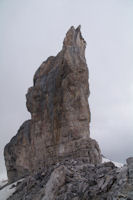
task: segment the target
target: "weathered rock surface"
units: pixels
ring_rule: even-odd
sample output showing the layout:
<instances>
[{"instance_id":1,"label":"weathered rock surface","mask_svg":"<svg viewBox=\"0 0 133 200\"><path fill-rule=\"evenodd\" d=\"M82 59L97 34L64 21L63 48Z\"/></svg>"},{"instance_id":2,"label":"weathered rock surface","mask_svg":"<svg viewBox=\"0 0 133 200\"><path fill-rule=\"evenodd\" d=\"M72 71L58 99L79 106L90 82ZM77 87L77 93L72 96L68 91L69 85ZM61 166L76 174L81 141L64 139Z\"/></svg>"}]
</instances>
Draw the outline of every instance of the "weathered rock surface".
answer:
<instances>
[{"instance_id":1,"label":"weathered rock surface","mask_svg":"<svg viewBox=\"0 0 133 200\"><path fill-rule=\"evenodd\" d=\"M68 161L64 161L53 166L47 169L43 169L37 173L32 176L27 177L23 182L18 185L16 190L12 197L7 200L68 200L126 200L133 200L133 180L132 176L129 172L129 169L133 168L133 161L132 165L127 164L122 168L118 168L111 162L95 165L91 164L84 160L79 159L73 160L69 159Z\"/></svg>"},{"instance_id":2,"label":"weathered rock surface","mask_svg":"<svg viewBox=\"0 0 133 200\"><path fill-rule=\"evenodd\" d=\"M88 70L85 58L85 51L86 43L83 38L80 31L80 27L76 28L72 27L68 31L64 40L63 47L57 56L51 56L44 62L42 64L36 72L34 76L34 83L33 87L29 88L27 95L26 94L27 101L26 105L28 110L31 114L31 120L26 121L20 128L16 136L12 138L10 142L6 146L4 151L5 161L9 182L12 182L20 178L33 173L39 170L67 159L78 159L76 158L86 159L88 163L96 164L101 162L100 150L96 141L91 139L89 131L90 113L88 102L89 91L88 78Z\"/></svg>"}]
</instances>

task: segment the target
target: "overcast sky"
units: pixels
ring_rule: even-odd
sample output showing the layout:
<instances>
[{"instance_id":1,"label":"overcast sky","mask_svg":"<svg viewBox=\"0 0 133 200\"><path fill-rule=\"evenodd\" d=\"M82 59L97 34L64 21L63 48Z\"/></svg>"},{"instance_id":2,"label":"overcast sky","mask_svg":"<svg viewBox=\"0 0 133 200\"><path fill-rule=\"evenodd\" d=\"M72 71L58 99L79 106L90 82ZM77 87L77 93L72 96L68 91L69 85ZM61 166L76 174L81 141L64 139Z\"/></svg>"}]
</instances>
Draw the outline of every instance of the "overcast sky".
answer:
<instances>
[{"instance_id":1,"label":"overcast sky","mask_svg":"<svg viewBox=\"0 0 133 200\"><path fill-rule=\"evenodd\" d=\"M21 124L30 117L25 105L25 95L28 89L32 84L33 75L39 66L48 56L55 55L62 49L62 42L69 27L73 25L77 27L80 23L82 27L82 34L87 43L86 56L90 76L89 78L91 94L89 100L91 111L91 137L97 140L101 148L103 154L110 159L123 163L128 156L133 156L133 0L11 0L0 0L0 119L1 123L0 128L0 177L5 173L3 154L3 149L5 145L16 133Z\"/></svg>"}]
</instances>

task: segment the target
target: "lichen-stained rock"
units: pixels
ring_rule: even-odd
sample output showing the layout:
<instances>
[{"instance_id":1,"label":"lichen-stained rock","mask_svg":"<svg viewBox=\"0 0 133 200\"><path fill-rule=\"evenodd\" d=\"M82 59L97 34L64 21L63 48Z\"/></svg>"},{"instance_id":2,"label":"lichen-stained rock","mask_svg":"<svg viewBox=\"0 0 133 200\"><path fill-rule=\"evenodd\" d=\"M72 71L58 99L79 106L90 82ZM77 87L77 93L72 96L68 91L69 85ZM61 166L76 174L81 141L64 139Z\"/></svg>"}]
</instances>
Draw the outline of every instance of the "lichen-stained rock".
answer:
<instances>
[{"instance_id":1,"label":"lichen-stained rock","mask_svg":"<svg viewBox=\"0 0 133 200\"><path fill-rule=\"evenodd\" d=\"M88 103L89 90L88 79L88 70L85 57L85 51L86 43L83 38L80 31L80 27L77 28L71 27L67 33L63 43L63 48L55 57L51 56L44 62L41 65L34 75L34 83L33 87L29 88L28 92L26 96L27 100L26 104L28 110L31 114L31 120L23 124L15 137L6 145L4 153L8 177L10 182L46 166L50 166L62 160L72 158L86 158L91 163L95 164L101 162L101 157L99 147L96 141L91 139L89 130L90 116L90 111Z\"/></svg>"}]
</instances>

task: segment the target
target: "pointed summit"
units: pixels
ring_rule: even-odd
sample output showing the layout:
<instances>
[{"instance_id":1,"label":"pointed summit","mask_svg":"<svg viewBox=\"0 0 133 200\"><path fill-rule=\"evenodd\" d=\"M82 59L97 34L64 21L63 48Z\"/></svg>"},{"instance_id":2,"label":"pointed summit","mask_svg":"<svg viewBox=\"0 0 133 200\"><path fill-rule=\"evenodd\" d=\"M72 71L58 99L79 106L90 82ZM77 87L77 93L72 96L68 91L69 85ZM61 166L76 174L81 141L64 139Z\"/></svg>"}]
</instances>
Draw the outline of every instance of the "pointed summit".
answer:
<instances>
[{"instance_id":1,"label":"pointed summit","mask_svg":"<svg viewBox=\"0 0 133 200\"><path fill-rule=\"evenodd\" d=\"M26 97L27 101L26 103L28 111L31 113L31 120L26 121L20 128L16 136L6 145L4 153L8 177L10 182L14 181L29 174L36 172L40 169L54 165L58 162L64 161L66 159L85 159L90 163L96 164L101 162L100 150L96 141L90 138L89 124L90 122L90 111L88 103L89 90L88 75L88 70L84 53L86 44L81 34L80 26L77 28L71 27L67 33L63 45L63 49L54 57L50 57L44 62L41 65L35 74L33 86L28 91Z\"/></svg>"},{"instance_id":2,"label":"pointed summit","mask_svg":"<svg viewBox=\"0 0 133 200\"><path fill-rule=\"evenodd\" d=\"M81 29L81 25L79 25L76 29L72 26L68 31L66 34L66 36L63 43L63 47L64 49L67 48L72 48L70 47L74 48L78 48L76 49L82 54L80 55L84 56L86 45L86 43L83 37L82 36L80 29Z\"/></svg>"}]
</instances>

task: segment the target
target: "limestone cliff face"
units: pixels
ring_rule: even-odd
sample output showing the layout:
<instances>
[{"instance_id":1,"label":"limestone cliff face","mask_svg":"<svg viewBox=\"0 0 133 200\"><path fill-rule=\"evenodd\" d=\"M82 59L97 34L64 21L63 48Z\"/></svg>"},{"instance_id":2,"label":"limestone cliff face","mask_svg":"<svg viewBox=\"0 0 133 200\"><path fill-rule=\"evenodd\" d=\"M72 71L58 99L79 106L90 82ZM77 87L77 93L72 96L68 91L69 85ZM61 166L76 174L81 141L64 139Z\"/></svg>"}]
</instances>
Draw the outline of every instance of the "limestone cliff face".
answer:
<instances>
[{"instance_id":1,"label":"limestone cliff face","mask_svg":"<svg viewBox=\"0 0 133 200\"><path fill-rule=\"evenodd\" d=\"M70 158L79 158L86 159L91 163L95 164L101 162L101 157L99 147L96 141L91 139L89 130L90 116L90 111L88 103L89 90L88 79L88 70L85 58L85 51L86 43L83 38L80 31L80 27L77 28L71 27L67 33L63 43L63 47L56 57L51 56L44 62L41 65L34 75L34 83L33 87L29 88L28 92L26 95L27 100L26 104L28 110L31 114L31 120L26 121L20 128L17 134L6 146L4 152L5 160L9 181L11 182L21 177L45 167L46 166L50 166L62 160Z\"/></svg>"}]
</instances>

